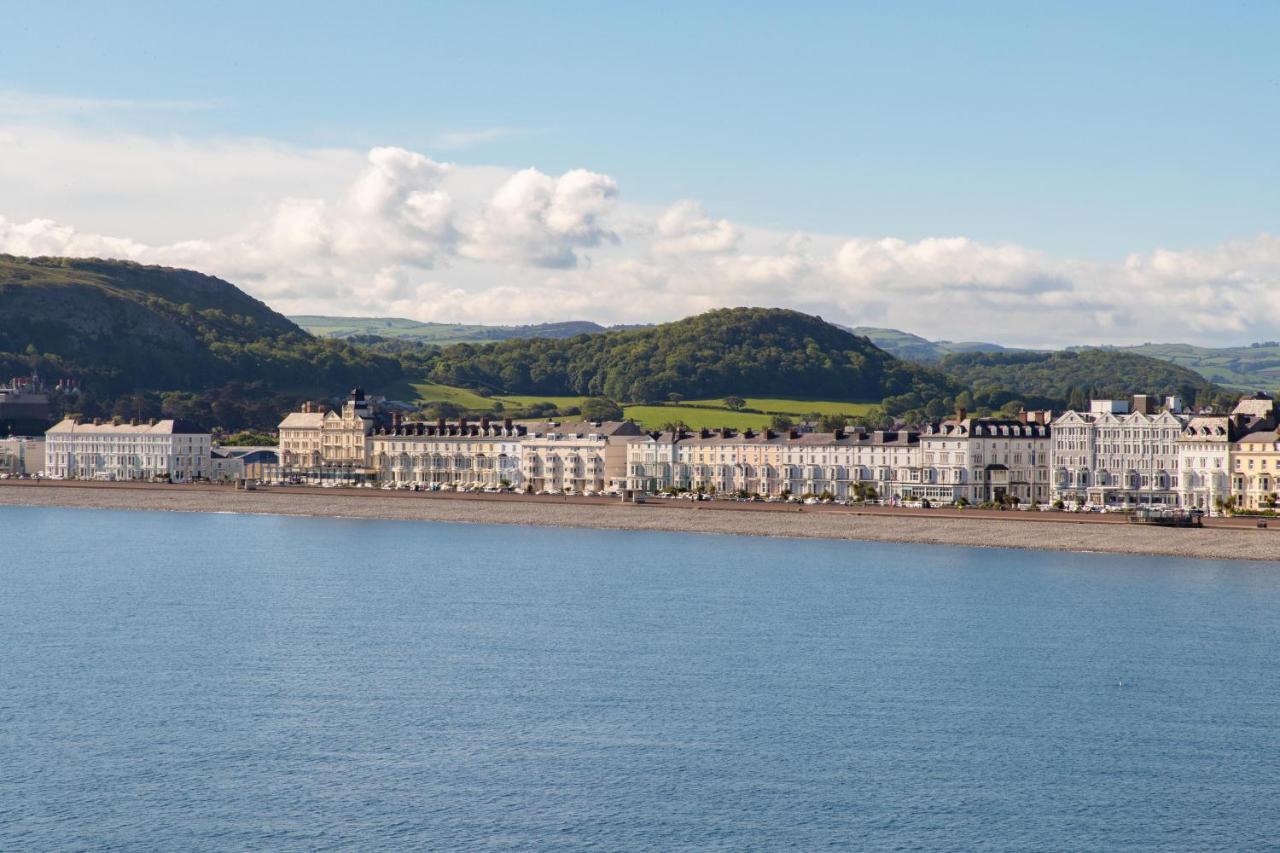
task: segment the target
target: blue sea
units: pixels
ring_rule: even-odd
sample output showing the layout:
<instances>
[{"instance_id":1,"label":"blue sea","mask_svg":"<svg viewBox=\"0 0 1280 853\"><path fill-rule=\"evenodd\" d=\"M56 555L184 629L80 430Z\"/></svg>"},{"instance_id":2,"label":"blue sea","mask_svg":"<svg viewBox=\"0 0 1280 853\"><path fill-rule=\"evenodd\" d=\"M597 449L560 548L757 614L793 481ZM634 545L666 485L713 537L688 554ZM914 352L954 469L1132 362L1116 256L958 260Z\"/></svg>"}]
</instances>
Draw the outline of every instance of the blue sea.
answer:
<instances>
[{"instance_id":1,"label":"blue sea","mask_svg":"<svg viewBox=\"0 0 1280 853\"><path fill-rule=\"evenodd\" d=\"M1280 845L1280 564L698 535L247 516L0 508L0 850L228 850L405 849L526 850L1246 850Z\"/></svg>"}]
</instances>

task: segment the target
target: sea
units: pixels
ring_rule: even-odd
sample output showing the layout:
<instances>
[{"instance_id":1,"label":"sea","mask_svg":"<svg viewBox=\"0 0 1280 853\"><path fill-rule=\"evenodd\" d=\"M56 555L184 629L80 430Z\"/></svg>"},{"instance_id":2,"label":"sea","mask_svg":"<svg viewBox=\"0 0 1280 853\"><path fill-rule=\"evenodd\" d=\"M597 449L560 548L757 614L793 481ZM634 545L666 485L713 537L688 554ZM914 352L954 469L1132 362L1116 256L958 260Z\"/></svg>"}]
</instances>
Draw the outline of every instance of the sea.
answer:
<instances>
[{"instance_id":1,"label":"sea","mask_svg":"<svg viewBox=\"0 0 1280 853\"><path fill-rule=\"evenodd\" d=\"M1251 850L1280 846L1280 564L691 534L185 513L0 508L0 850Z\"/></svg>"}]
</instances>

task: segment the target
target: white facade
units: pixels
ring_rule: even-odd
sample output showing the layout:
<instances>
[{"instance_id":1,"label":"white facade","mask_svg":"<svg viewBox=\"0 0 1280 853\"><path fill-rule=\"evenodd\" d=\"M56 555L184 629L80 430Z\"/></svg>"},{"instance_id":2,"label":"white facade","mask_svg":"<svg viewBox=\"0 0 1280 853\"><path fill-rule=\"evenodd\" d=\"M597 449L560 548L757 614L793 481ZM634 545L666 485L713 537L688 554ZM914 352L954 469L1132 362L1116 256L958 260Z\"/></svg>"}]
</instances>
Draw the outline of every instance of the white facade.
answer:
<instances>
[{"instance_id":1,"label":"white facade","mask_svg":"<svg viewBox=\"0 0 1280 853\"><path fill-rule=\"evenodd\" d=\"M1179 501L1181 506L1216 514L1219 503L1231 493L1230 475L1231 467L1230 454L1232 443L1238 435L1240 419L1225 415L1193 416L1178 439L1179 475Z\"/></svg>"},{"instance_id":2,"label":"white facade","mask_svg":"<svg viewBox=\"0 0 1280 853\"><path fill-rule=\"evenodd\" d=\"M628 447L633 440L646 434L634 423L629 421L583 422L548 425L545 432L528 436L521 446L524 487L535 492L621 492L626 488Z\"/></svg>"},{"instance_id":3,"label":"white facade","mask_svg":"<svg viewBox=\"0 0 1280 853\"><path fill-rule=\"evenodd\" d=\"M1179 441L1189 417L1164 411L1154 414L1135 412L1120 414L1105 410L1087 413L1067 412L1053 422L1052 497L1067 502L1087 503L1098 506L1149 505L1180 506L1181 468Z\"/></svg>"},{"instance_id":4,"label":"white facade","mask_svg":"<svg viewBox=\"0 0 1280 853\"><path fill-rule=\"evenodd\" d=\"M1049 478L1052 442L1048 413L1035 413L1044 415L1043 422L985 418L962 418L945 421L929 428L920 437L924 486L922 496L934 501L955 502L961 499L974 504L1015 499L1019 504L1046 503L1051 499Z\"/></svg>"},{"instance_id":5,"label":"white facade","mask_svg":"<svg viewBox=\"0 0 1280 853\"><path fill-rule=\"evenodd\" d=\"M439 486L520 489L523 484L521 447L528 434L524 426L513 426L509 420L501 424L491 423L487 419L476 425L462 421L455 425L415 423L400 424L388 430L380 430L370 437L370 464L382 483L427 487Z\"/></svg>"},{"instance_id":6,"label":"white facade","mask_svg":"<svg viewBox=\"0 0 1280 853\"><path fill-rule=\"evenodd\" d=\"M627 489L633 492L654 492L669 488L724 494L742 493L767 497L827 495L839 500L854 498L858 492L880 498L917 498L921 482L919 437L915 432L895 431L815 433L761 431L703 430L696 434L664 434L633 439L628 446Z\"/></svg>"},{"instance_id":7,"label":"white facade","mask_svg":"<svg viewBox=\"0 0 1280 853\"><path fill-rule=\"evenodd\" d=\"M48 476L61 479L138 480L166 479L175 482L207 479L211 472L211 436L179 421L167 420L145 424L129 423L80 423L73 419L65 419L47 432L45 470Z\"/></svg>"}]
</instances>

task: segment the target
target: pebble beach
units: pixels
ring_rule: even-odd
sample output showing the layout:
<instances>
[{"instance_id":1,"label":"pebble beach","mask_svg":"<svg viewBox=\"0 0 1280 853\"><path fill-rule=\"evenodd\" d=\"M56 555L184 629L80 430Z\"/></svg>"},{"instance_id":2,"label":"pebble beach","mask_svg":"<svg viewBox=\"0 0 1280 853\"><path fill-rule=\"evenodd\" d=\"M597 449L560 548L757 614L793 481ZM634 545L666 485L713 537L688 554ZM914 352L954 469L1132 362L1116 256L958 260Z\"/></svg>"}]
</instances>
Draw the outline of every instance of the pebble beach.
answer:
<instances>
[{"instance_id":1,"label":"pebble beach","mask_svg":"<svg viewBox=\"0 0 1280 853\"><path fill-rule=\"evenodd\" d=\"M490 524L549 526L875 541L1021 549L1157 555L1215 559L1280 560L1280 523L1263 530L1254 525L1221 523L1198 529L1161 528L1088 519L1059 513L1011 513L1007 517L933 510L887 512L857 511L841 507L736 504L728 502L651 501L637 505L615 501L507 496L308 489L304 488L239 491L227 487L9 482L0 483L0 505L149 511L220 512Z\"/></svg>"}]
</instances>

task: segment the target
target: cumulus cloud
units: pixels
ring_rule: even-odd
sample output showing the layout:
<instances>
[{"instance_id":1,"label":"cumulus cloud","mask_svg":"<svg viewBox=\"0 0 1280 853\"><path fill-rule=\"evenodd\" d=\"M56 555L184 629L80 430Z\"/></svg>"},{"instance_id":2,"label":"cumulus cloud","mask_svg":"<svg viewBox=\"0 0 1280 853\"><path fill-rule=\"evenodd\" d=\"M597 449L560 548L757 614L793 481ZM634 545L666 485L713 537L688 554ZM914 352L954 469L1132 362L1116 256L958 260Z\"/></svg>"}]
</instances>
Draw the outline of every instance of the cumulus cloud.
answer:
<instances>
[{"instance_id":1,"label":"cumulus cloud","mask_svg":"<svg viewBox=\"0 0 1280 853\"><path fill-rule=\"evenodd\" d=\"M652 248L659 254L720 253L733 249L741 239L743 232L726 219L709 219L700 203L686 199L675 203L658 218L656 225L658 237Z\"/></svg>"},{"instance_id":2,"label":"cumulus cloud","mask_svg":"<svg viewBox=\"0 0 1280 853\"><path fill-rule=\"evenodd\" d=\"M1265 235L1200 249L1158 249L1111 262L1055 257L1023 245L983 242L960 236L905 240L892 237L793 235L747 227L711 216L694 200L653 208L623 204L617 183L609 176L577 168L557 176L536 170L448 164L404 148L382 147L367 151L299 149L259 140L190 140L99 134L8 124L0 120L0 250L17 254L115 257L198 269L228 278L283 311L297 313L395 314L424 320L522 323L578 318L608 322L652 322L727 305L769 305L799 308L841 323L895 326L933 337L992 340L1028 345L1185 339L1236 343L1280 336L1280 238Z\"/></svg>"},{"instance_id":3,"label":"cumulus cloud","mask_svg":"<svg viewBox=\"0 0 1280 853\"><path fill-rule=\"evenodd\" d=\"M579 265L580 257L576 250L615 241L618 236L607 227L606 220L616 205L618 194L617 183L608 176L580 169L572 170L555 178L530 167L515 173L495 192L474 224L462 249L462 255L479 260L527 264L540 267L569 268Z\"/></svg>"}]
</instances>

